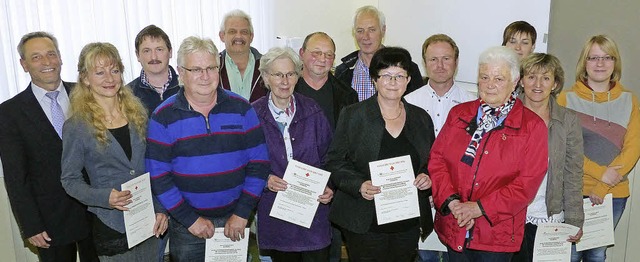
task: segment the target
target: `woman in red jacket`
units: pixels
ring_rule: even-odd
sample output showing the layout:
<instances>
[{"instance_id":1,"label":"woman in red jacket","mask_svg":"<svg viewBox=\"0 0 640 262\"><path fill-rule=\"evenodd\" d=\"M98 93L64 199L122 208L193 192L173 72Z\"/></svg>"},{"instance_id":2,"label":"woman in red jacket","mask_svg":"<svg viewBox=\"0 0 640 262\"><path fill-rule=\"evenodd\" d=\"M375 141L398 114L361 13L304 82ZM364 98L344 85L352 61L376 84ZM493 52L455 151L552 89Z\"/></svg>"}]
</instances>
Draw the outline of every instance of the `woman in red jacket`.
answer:
<instances>
[{"instance_id":1,"label":"woman in red jacket","mask_svg":"<svg viewBox=\"0 0 640 262\"><path fill-rule=\"evenodd\" d=\"M519 250L523 238L526 207L533 198L545 174L547 167L547 129L542 119L525 107L515 96L513 92L519 79L518 57L513 51L505 47L493 47L483 52L480 57L478 83L479 99L456 106L450 112L445 124L433 147L428 167L433 183L433 199L438 211L435 220L435 229L440 239L448 248L449 261L509 261L515 252Z\"/></svg>"}]
</instances>

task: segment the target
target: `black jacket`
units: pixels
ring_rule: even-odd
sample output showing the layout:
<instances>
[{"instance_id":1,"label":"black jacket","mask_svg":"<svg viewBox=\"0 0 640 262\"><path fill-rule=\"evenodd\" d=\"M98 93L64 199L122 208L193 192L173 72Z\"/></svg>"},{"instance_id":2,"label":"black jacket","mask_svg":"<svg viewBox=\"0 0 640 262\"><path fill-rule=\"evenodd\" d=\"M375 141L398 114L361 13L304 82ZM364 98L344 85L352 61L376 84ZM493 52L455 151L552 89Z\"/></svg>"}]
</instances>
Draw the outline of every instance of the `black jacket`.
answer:
<instances>
[{"instance_id":1,"label":"black jacket","mask_svg":"<svg viewBox=\"0 0 640 262\"><path fill-rule=\"evenodd\" d=\"M175 70L169 65L169 69L172 75L172 79L169 85L163 94L159 94L154 88L143 84L139 76L127 85L132 88L134 95L140 99L147 109L149 117L155 109L158 106L165 100L169 97L177 93L180 88L179 83L179 77Z\"/></svg>"},{"instance_id":2,"label":"black jacket","mask_svg":"<svg viewBox=\"0 0 640 262\"><path fill-rule=\"evenodd\" d=\"M362 183L371 179L369 166L369 162L378 160L380 146L385 126L377 100L377 94L365 101L346 107L340 115L335 134L328 153L328 161L326 167L332 173L330 177L331 181L337 188L333 201L329 217L332 222L352 232L361 234L367 232L375 215L374 202L364 199L359 192ZM420 155L420 169L417 173L427 173L427 165L431 146L435 139L433 123L429 115L422 109L403 101L406 111L405 134ZM426 238L433 228L430 204L428 198L430 190L419 191L420 223L422 230L422 237Z\"/></svg>"},{"instance_id":3,"label":"black jacket","mask_svg":"<svg viewBox=\"0 0 640 262\"><path fill-rule=\"evenodd\" d=\"M29 238L46 230L51 240L50 245L59 246L82 240L89 237L90 227L85 206L68 195L63 188L60 181L61 167L62 140L58 135L39 104L30 85L28 88L0 105L0 156L2 160L5 182L10 204L19 226L23 238ZM74 83L64 83L65 90L69 93Z\"/></svg>"},{"instance_id":4,"label":"black jacket","mask_svg":"<svg viewBox=\"0 0 640 262\"><path fill-rule=\"evenodd\" d=\"M358 49L341 59L342 63L336 67L335 74L336 77L348 86L351 86L355 66L358 59ZM404 95L406 95L416 90L424 85L424 83L418 65L412 62L409 74L411 77L411 79L407 86L407 89Z\"/></svg>"},{"instance_id":5,"label":"black jacket","mask_svg":"<svg viewBox=\"0 0 640 262\"><path fill-rule=\"evenodd\" d=\"M356 91L345 84L330 73L328 75L328 80L332 89L333 99L333 103L334 123L337 123L340 113L343 108L347 106L358 102L358 96ZM296 87L297 91L298 87L304 79L300 78Z\"/></svg>"}]
</instances>

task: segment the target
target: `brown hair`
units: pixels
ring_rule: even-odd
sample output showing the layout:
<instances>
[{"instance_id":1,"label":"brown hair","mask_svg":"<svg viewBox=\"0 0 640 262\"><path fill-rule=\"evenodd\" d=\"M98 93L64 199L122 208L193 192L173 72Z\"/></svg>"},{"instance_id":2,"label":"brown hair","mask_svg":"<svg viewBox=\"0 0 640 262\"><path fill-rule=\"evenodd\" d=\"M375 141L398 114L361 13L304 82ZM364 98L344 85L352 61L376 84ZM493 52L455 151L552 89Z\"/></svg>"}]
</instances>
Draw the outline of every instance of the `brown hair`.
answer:
<instances>
[{"instance_id":1,"label":"brown hair","mask_svg":"<svg viewBox=\"0 0 640 262\"><path fill-rule=\"evenodd\" d=\"M532 25L525 21L515 21L510 24L504 29L502 46L506 46L507 42L513 37L517 34L527 34L531 37L532 45L535 45L537 37L537 33L535 29Z\"/></svg>"}]
</instances>

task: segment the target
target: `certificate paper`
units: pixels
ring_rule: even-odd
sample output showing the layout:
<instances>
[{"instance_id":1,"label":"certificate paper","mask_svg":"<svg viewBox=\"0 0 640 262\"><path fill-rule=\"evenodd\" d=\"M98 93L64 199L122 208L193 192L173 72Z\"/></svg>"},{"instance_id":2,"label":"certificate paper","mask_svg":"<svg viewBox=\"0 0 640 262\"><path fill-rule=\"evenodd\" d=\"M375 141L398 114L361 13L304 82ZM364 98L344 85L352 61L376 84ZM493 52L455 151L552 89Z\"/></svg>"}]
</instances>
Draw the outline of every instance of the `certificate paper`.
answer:
<instances>
[{"instance_id":1,"label":"certificate paper","mask_svg":"<svg viewBox=\"0 0 640 262\"><path fill-rule=\"evenodd\" d=\"M132 195L132 202L126 206L129 210L124 212L124 218L128 247L130 248L142 242L148 238L154 235L153 229L155 222L155 213L152 199L149 173L145 173L121 185L122 191L129 190Z\"/></svg>"},{"instance_id":2,"label":"certificate paper","mask_svg":"<svg viewBox=\"0 0 640 262\"><path fill-rule=\"evenodd\" d=\"M420 215L417 189L413 184L415 177L410 157L409 155L398 157L375 161L369 163L371 174L372 185L381 187L381 193L375 195L374 198L377 220L379 225L421 216Z\"/></svg>"},{"instance_id":3,"label":"certificate paper","mask_svg":"<svg viewBox=\"0 0 640 262\"><path fill-rule=\"evenodd\" d=\"M319 196L323 194L331 172L328 172L295 160L290 160L286 169L283 179L287 182L288 186L286 190L278 192L269 215L276 218L298 225L308 228L310 227L316 212L319 203L317 200Z\"/></svg>"},{"instance_id":4,"label":"certificate paper","mask_svg":"<svg viewBox=\"0 0 640 262\"><path fill-rule=\"evenodd\" d=\"M572 243L567 241L568 237L578 234L579 228L569 224L559 223L546 223L538 225L534 245L533 261L542 262L562 262L571 260L571 247Z\"/></svg>"},{"instance_id":5,"label":"certificate paper","mask_svg":"<svg viewBox=\"0 0 640 262\"><path fill-rule=\"evenodd\" d=\"M592 205L592 204L589 198L584 199L583 202L585 217L583 228L583 235L580 241L576 245L576 250L581 251L598 247L606 246L614 244L613 210L612 203L612 194L607 194L604 198L603 204L599 205Z\"/></svg>"},{"instance_id":6,"label":"certificate paper","mask_svg":"<svg viewBox=\"0 0 640 262\"><path fill-rule=\"evenodd\" d=\"M213 237L205 241L205 262L246 262L248 252L249 228L245 228L244 233L245 238L241 239L240 241L234 242L224 235L224 227L216 228L215 229Z\"/></svg>"}]
</instances>

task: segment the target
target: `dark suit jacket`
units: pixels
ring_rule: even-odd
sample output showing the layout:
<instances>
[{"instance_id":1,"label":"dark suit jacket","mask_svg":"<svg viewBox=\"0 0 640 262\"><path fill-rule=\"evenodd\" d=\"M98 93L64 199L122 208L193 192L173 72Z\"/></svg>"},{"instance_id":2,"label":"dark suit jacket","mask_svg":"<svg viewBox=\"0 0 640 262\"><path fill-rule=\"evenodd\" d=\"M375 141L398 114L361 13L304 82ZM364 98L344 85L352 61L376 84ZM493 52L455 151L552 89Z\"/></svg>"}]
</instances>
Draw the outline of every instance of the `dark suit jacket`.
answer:
<instances>
[{"instance_id":1,"label":"dark suit jacket","mask_svg":"<svg viewBox=\"0 0 640 262\"><path fill-rule=\"evenodd\" d=\"M87 219L86 207L65 193L60 181L62 142L36 99L30 85L27 89L0 105L0 156L2 160L5 182L11 206L24 239L46 231L53 241L49 243L53 246L71 243L89 237L90 228ZM73 83L63 83L68 93Z\"/></svg>"},{"instance_id":2,"label":"dark suit jacket","mask_svg":"<svg viewBox=\"0 0 640 262\"><path fill-rule=\"evenodd\" d=\"M340 115L334 137L328 153L328 162L326 168L332 173L330 177L337 189L333 201L329 217L332 222L352 232L361 234L368 232L370 226L375 215L374 202L364 199L359 192L362 183L371 179L369 166L369 162L378 160L379 151L385 126L377 100L377 94L364 101L346 107ZM431 146L435 139L433 124L428 114L420 108L410 104L403 100L406 112L405 134L420 155L420 169L417 173L427 173L427 164ZM419 191L420 216L423 238L433 230L433 224L428 196L428 190Z\"/></svg>"}]
</instances>

